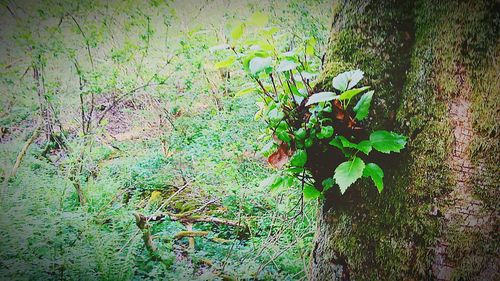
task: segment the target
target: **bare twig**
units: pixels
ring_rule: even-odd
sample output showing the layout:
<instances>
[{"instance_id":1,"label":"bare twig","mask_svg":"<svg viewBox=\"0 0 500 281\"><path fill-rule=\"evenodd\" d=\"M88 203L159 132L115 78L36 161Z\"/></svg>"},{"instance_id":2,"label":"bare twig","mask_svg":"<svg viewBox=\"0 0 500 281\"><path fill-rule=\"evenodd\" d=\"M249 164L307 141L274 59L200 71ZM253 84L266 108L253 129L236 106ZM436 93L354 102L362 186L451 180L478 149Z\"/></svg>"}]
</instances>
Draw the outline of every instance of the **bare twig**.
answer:
<instances>
[{"instance_id":1,"label":"bare twig","mask_svg":"<svg viewBox=\"0 0 500 281\"><path fill-rule=\"evenodd\" d=\"M15 176L20 165L29 147L39 135L40 131L41 122L39 121L36 127L31 136L24 144L17 157L14 165L11 171L5 178L2 185L2 195L5 194L8 184L11 178Z\"/></svg>"},{"instance_id":2,"label":"bare twig","mask_svg":"<svg viewBox=\"0 0 500 281\"><path fill-rule=\"evenodd\" d=\"M94 68L94 64L93 59L90 48L90 43L88 39L80 25L74 16L70 14L68 14L74 22L79 30L81 34L85 40L85 42L89 58L92 68L93 70Z\"/></svg>"}]
</instances>

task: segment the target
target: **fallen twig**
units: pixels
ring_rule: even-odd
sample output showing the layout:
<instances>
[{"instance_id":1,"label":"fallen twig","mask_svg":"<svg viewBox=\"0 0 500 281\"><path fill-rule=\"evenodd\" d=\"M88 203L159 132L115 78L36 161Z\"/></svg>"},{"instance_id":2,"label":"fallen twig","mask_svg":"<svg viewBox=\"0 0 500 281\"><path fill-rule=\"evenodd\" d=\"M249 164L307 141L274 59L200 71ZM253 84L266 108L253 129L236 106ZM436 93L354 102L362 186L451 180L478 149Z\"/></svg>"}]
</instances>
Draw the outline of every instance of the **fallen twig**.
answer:
<instances>
[{"instance_id":1,"label":"fallen twig","mask_svg":"<svg viewBox=\"0 0 500 281\"><path fill-rule=\"evenodd\" d=\"M207 231L181 231L176 234L175 234L173 238L176 239L181 239L187 237L201 237L206 236L210 233Z\"/></svg>"}]
</instances>

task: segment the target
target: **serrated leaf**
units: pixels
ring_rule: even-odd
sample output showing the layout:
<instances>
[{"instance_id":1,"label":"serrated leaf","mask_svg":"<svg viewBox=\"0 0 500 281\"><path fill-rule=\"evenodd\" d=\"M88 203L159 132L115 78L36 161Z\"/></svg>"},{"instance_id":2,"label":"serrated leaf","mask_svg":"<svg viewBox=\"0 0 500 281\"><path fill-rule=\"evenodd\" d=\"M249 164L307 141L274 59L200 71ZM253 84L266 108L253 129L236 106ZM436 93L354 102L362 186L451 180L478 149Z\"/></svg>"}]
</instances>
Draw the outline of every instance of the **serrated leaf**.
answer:
<instances>
[{"instance_id":1,"label":"serrated leaf","mask_svg":"<svg viewBox=\"0 0 500 281\"><path fill-rule=\"evenodd\" d=\"M405 147L406 143L406 137L393 132L390 132L383 130L379 131L374 131L370 136L370 141L373 148L378 151L383 153L398 152Z\"/></svg>"},{"instance_id":2,"label":"serrated leaf","mask_svg":"<svg viewBox=\"0 0 500 281\"><path fill-rule=\"evenodd\" d=\"M337 184L339 185L341 193L344 194L348 187L354 183L358 179L362 176L365 167L365 163L359 157L354 157L353 160L344 162L339 165L335 170L333 179L334 178Z\"/></svg>"},{"instance_id":3,"label":"serrated leaf","mask_svg":"<svg viewBox=\"0 0 500 281\"><path fill-rule=\"evenodd\" d=\"M369 110L374 92L375 91L369 91L364 94L361 97L353 109L356 114L354 118L358 120L362 120L364 119L368 116Z\"/></svg>"},{"instance_id":4,"label":"serrated leaf","mask_svg":"<svg viewBox=\"0 0 500 281\"><path fill-rule=\"evenodd\" d=\"M383 171L377 164L373 163L368 163L365 167L363 171L363 176L366 177L370 177L374 183L380 194L383 190L383 181L384 173Z\"/></svg>"},{"instance_id":5,"label":"serrated leaf","mask_svg":"<svg viewBox=\"0 0 500 281\"><path fill-rule=\"evenodd\" d=\"M349 100L355 96L365 91L371 87L367 86L365 87L353 89L348 90L344 92L339 96L339 100Z\"/></svg>"},{"instance_id":6,"label":"serrated leaf","mask_svg":"<svg viewBox=\"0 0 500 281\"><path fill-rule=\"evenodd\" d=\"M219 62L214 65L217 69L229 67L230 66L236 61L236 57L232 56L224 60Z\"/></svg>"},{"instance_id":7,"label":"serrated leaf","mask_svg":"<svg viewBox=\"0 0 500 281\"><path fill-rule=\"evenodd\" d=\"M243 34L245 25L243 24L245 23L240 22L232 29L231 33L231 37L233 40L237 40L241 38Z\"/></svg>"},{"instance_id":8,"label":"serrated leaf","mask_svg":"<svg viewBox=\"0 0 500 281\"><path fill-rule=\"evenodd\" d=\"M303 190L304 198L307 199L317 199L321 194L321 192L317 190L314 186L310 185L305 185Z\"/></svg>"},{"instance_id":9,"label":"serrated leaf","mask_svg":"<svg viewBox=\"0 0 500 281\"><path fill-rule=\"evenodd\" d=\"M333 87L338 90L342 92L352 88L353 87L363 78L364 72L358 69L359 70L355 70L342 73L333 78L332 83Z\"/></svg>"},{"instance_id":10,"label":"serrated leaf","mask_svg":"<svg viewBox=\"0 0 500 281\"><path fill-rule=\"evenodd\" d=\"M296 68L299 64L296 63L296 62L289 60L282 60L276 70L278 72L282 72L292 70Z\"/></svg>"},{"instance_id":11,"label":"serrated leaf","mask_svg":"<svg viewBox=\"0 0 500 281\"><path fill-rule=\"evenodd\" d=\"M306 105L307 106L321 102L329 101L335 99L337 99L339 96L332 92L318 92L320 93L316 93L310 96Z\"/></svg>"},{"instance_id":12,"label":"serrated leaf","mask_svg":"<svg viewBox=\"0 0 500 281\"><path fill-rule=\"evenodd\" d=\"M267 68L269 68L272 62L272 58L270 57L265 58L259 57L255 57L250 61L249 66L249 70L252 75L255 75L262 71L263 71Z\"/></svg>"},{"instance_id":13,"label":"serrated leaf","mask_svg":"<svg viewBox=\"0 0 500 281\"><path fill-rule=\"evenodd\" d=\"M303 167L307 161L307 154L305 150L297 150L290 161L290 165L296 167Z\"/></svg>"}]
</instances>

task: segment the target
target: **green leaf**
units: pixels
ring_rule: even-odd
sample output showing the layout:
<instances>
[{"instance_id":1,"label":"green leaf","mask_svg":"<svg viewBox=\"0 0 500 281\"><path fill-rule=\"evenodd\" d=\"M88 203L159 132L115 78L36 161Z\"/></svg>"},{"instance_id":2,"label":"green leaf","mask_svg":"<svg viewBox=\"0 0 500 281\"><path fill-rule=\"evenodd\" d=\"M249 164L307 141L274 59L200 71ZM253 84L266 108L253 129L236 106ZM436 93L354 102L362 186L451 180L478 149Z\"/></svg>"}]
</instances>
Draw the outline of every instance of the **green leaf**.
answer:
<instances>
[{"instance_id":1,"label":"green leaf","mask_svg":"<svg viewBox=\"0 0 500 281\"><path fill-rule=\"evenodd\" d=\"M344 92L339 96L339 100L349 100L355 96L365 91L371 87L367 86L365 87L353 89L348 90Z\"/></svg>"},{"instance_id":2,"label":"green leaf","mask_svg":"<svg viewBox=\"0 0 500 281\"><path fill-rule=\"evenodd\" d=\"M290 167L284 171L286 171L286 172L296 175L300 174L304 172L304 168L302 167Z\"/></svg>"},{"instance_id":3,"label":"green leaf","mask_svg":"<svg viewBox=\"0 0 500 281\"><path fill-rule=\"evenodd\" d=\"M292 176L286 175L285 175L281 177L283 179L279 187L277 188L288 188L293 187L294 183L295 185L296 178Z\"/></svg>"},{"instance_id":4,"label":"green leaf","mask_svg":"<svg viewBox=\"0 0 500 281\"><path fill-rule=\"evenodd\" d=\"M357 149L357 145L356 144L349 141L348 139L343 136L340 136L338 137L341 142L342 146L345 148L352 148Z\"/></svg>"},{"instance_id":5,"label":"green leaf","mask_svg":"<svg viewBox=\"0 0 500 281\"><path fill-rule=\"evenodd\" d=\"M313 144L313 139L309 138L307 138L304 143L305 147L308 148L312 146Z\"/></svg>"},{"instance_id":6,"label":"green leaf","mask_svg":"<svg viewBox=\"0 0 500 281\"><path fill-rule=\"evenodd\" d=\"M335 99L339 97L335 93L331 92L318 92L320 93L316 93L310 96L306 105L307 106L321 102L329 101Z\"/></svg>"},{"instance_id":7,"label":"green leaf","mask_svg":"<svg viewBox=\"0 0 500 281\"><path fill-rule=\"evenodd\" d=\"M255 57L250 61L249 66L250 74L255 75L262 71L266 70L266 68L269 68L272 62L272 58L271 57L263 58L259 57Z\"/></svg>"},{"instance_id":8,"label":"green leaf","mask_svg":"<svg viewBox=\"0 0 500 281\"><path fill-rule=\"evenodd\" d=\"M268 42L264 40L258 40L256 43L261 49L267 51L271 51L271 53L275 49L273 45L272 45Z\"/></svg>"},{"instance_id":9,"label":"green leaf","mask_svg":"<svg viewBox=\"0 0 500 281\"><path fill-rule=\"evenodd\" d=\"M285 115L284 114L282 111L278 110L278 108L274 107L267 113L267 116L269 120L269 125L272 126L277 126L283 119Z\"/></svg>"},{"instance_id":10,"label":"green leaf","mask_svg":"<svg viewBox=\"0 0 500 281\"><path fill-rule=\"evenodd\" d=\"M357 143L357 149L361 151L367 155L371 152L372 148L371 142L368 140L363 140L365 141L361 141L358 145Z\"/></svg>"},{"instance_id":11,"label":"green leaf","mask_svg":"<svg viewBox=\"0 0 500 281\"><path fill-rule=\"evenodd\" d=\"M294 133L297 140L304 140L306 138L307 134L306 130L303 128L299 128L299 129L294 132L296 133Z\"/></svg>"},{"instance_id":12,"label":"green leaf","mask_svg":"<svg viewBox=\"0 0 500 281\"><path fill-rule=\"evenodd\" d=\"M261 188L269 188L271 191L274 190L282 188L288 188L293 186L295 182L295 177L284 175L274 174L263 180L259 186Z\"/></svg>"},{"instance_id":13,"label":"green leaf","mask_svg":"<svg viewBox=\"0 0 500 281\"><path fill-rule=\"evenodd\" d=\"M320 139L324 139L329 138L333 135L334 131L334 130L332 126L326 126L322 127L320 132L317 135L318 138Z\"/></svg>"},{"instance_id":14,"label":"green leaf","mask_svg":"<svg viewBox=\"0 0 500 281\"><path fill-rule=\"evenodd\" d=\"M263 27L267 24L268 20L268 16L266 14L259 12L255 12L250 18L249 23L255 26L259 27Z\"/></svg>"},{"instance_id":15,"label":"green leaf","mask_svg":"<svg viewBox=\"0 0 500 281\"><path fill-rule=\"evenodd\" d=\"M373 163L368 163L365 167L363 171L363 176L366 177L371 177L380 194L383 190L383 181L384 173L383 171L377 164Z\"/></svg>"},{"instance_id":16,"label":"green leaf","mask_svg":"<svg viewBox=\"0 0 500 281\"><path fill-rule=\"evenodd\" d=\"M359 150L368 155L371 151L372 149L371 142L367 140L362 141L358 144L353 143L343 136L338 136L329 143L330 144L340 149L344 152L343 148L351 148Z\"/></svg>"},{"instance_id":17,"label":"green leaf","mask_svg":"<svg viewBox=\"0 0 500 281\"><path fill-rule=\"evenodd\" d=\"M276 174L272 174L274 175L271 175L266 178L260 183L259 188L268 188L268 187L272 189L274 185L275 188L276 187L275 184L277 181L279 185L280 180L281 182L282 180L283 179Z\"/></svg>"},{"instance_id":18,"label":"green leaf","mask_svg":"<svg viewBox=\"0 0 500 281\"><path fill-rule=\"evenodd\" d=\"M286 122L279 122L278 120L279 123L275 130L275 133L278 138L279 139L285 142L289 143L291 140L291 138L288 132L288 127Z\"/></svg>"},{"instance_id":19,"label":"green leaf","mask_svg":"<svg viewBox=\"0 0 500 281\"><path fill-rule=\"evenodd\" d=\"M406 137L392 132L390 132L383 130L379 131L376 131L370 134L370 140L371 144L374 149L383 153L398 152L405 147L406 143Z\"/></svg>"},{"instance_id":20,"label":"green leaf","mask_svg":"<svg viewBox=\"0 0 500 281\"><path fill-rule=\"evenodd\" d=\"M215 68L219 69L221 68L225 68L230 66L236 61L236 57L232 56L230 56L230 57L223 61L221 61L215 64Z\"/></svg>"},{"instance_id":21,"label":"green leaf","mask_svg":"<svg viewBox=\"0 0 500 281\"><path fill-rule=\"evenodd\" d=\"M289 143L291 141L291 137L289 136L288 132L283 130L284 131L280 131L276 133L277 138L285 142Z\"/></svg>"},{"instance_id":22,"label":"green leaf","mask_svg":"<svg viewBox=\"0 0 500 281\"><path fill-rule=\"evenodd\" d=\"M318 198L321 194L321 192L317 190L314 186L310 185L305 185L303 191L305 200L306 199L314 199Z\"/></svg>"},{"instance_id":23,"label":"green leaf","mask_svg":"<svg viewBox=\"0 0 500 281\"><path fill-rule=\"evenodd\" d=\"M342 73L333 78L332 83L333 87L338 90L342 92L343 92L355 86L363 77L364 73L361 70L357 69L359 70L355 70Z\"/></svg>"},{"instance_id":24,"label":"green leaf","mask_svg":"<svg viewBox=\"0 0 500 281\"><path fill-rule=\"evenodd\" d=\"M353 109L356 114L354 118L358 120L362 120L364 119L368 116L369 110L374 92L375 91L368 91L367 93L363 94Z\"/></svg>"},{"instance_id":25,"label":"green leaf","mask_svg":"<svg viewBox=\"0 0 500 281\"><path fill-rule=\"evenodd\" d=\"M332 139L329 143L331 145L338 148L338 149L343 150L344 147L343 146L341 140L340 142L340 137L336 137Z\"/></svg>"},{"instance_id":26,"label":"green leaf","mask_svg":"<svg viewBox=\"0 0 500 281\"><path fill-rule=\"evenodd\" d=\"M313 36L306 41L306 50L305 48L306 55L311 56L313 56L315 54L315 50L314 48L316 44L316 40Z\"/></svg>"},{"instance_id":27,"label":"green leaf","mask_svg":"<svg viewBox=\"0 0 500 281\"><path fill-rule=\"evenodd\" d=\"M240 22L233 28L231 32L231 36L233 40L237 40L242 37L244 31L244 27L245 27L244 23Z\"/></svg>"},{"instance_id":28,"label":"green leaf","mask_svg":"<svg viewBox=\"0 0 500 281\"><path fill-rule=\"evenodd\" d=\"M296 68L299 64L295 63L294 61L288 60L282 60L276 70L278 72L282 72L292 70Z\"/></svg>"},{"instance_id":29,"label":"green leaf","mask_svg":"<svg viewBox=\"0 0 500 281\"><path fill-rule=\"evenodd\" d=\"M299 91L295 85L291 84L290 83L290 88L291 92L295 97L299 97L303 99L303 98L307 96L307 94L305 95L300 91ZM301 103L297 101L299 104Z\"/></svg>"},{"instance_id":30,"label":"green leaf","mask_svg":"<svg viewBox=\"0 0 500 281\"><path fill-rule=\"evenodd\" d=\"M235 97L240 97L242 96L250 93L256 91L255 87L251 86L253 87L248 87L243 89L239 91L235 94Z\"/></svg>"},{"instance_id":31,"label":"green leaf","mask_svg":"<svg viewBox=\"0 0 500 281\"><path fill-rule=\"evenodd\" d=\"M303 167L307 161L307 154L305 150L297 150L290 161L290 165L292 166L299 167Z\"/></svg>"},{"instance_id":32,"label":"green leaf","mask_svg":"<svg viewBox=\"0 0 500 281\"><path fill-rule=\"evenodd\" d=\"M334 186L335 182L333 178L328 178L322 181L323 191L324 192L328 190L332 187Z\"/></svg>"},{"instance_id":33,"label":"green leaf","mask_svg":"<svg viewBox=\"0 0 500 281\"><path fill-rule=\"evenodd\" d=\"M351 153L345 149L340 139L340 137L336 136L338 137L333 138L329 143L331 145L337 148L343 153L345 157L350 157Z\"/></svg>"},{"instance_id":34,"label":"green leaf","mask_svg":"<svg viewBox=\"0 0 500 281\"><path fill-rule=\"evenodd\" d=\"M365 163L359 157L354 157L353 160L344 162L339 165L335 170L333 179L334 178L337 184L339 185L341 193L344 194L348 187L354 183L358 179L362 176L365 167Z\"/></svg>"}]
</instances>

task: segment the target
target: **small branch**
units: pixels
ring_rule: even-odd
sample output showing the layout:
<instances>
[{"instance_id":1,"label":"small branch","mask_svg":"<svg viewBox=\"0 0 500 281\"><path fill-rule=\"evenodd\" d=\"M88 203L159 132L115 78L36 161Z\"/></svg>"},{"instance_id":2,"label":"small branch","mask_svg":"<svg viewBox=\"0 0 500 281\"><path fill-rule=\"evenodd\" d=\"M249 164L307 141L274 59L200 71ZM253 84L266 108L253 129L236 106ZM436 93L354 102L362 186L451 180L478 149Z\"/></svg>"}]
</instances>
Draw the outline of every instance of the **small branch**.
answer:
<instances>
[{"instance_id":1,"label":"small branch","mask_svg":"<svg viewBox=\"0 0 500 281\"><path fill-rule=\"evenodd\" d=\"M89 41L80 25L76 19L73 15L69 14L69 15L72 19L76 25L83 37L84 37L88 54L90 62L91 62L92 69L94 69L94 65L93 58L91 53Z\"/></svg>"},{"instance_id":2,"label":"small branch","mask_svg":"<svg viewBox=\"0 0 500 281\"><path fill-rule=\"evenodd\" d=\"M33 133L30 138L26 141L22 148L20 152L19 152L14 165L11 171L5 178L2 185L2 195L5 194L8 184L11 178L15 176L20 165L29 147L34 141L38 136L40 132L41 122L39 122Z\"/></svg>"},{"instance_id":3,"label":"small branch","mask_svg":"<svg viewBox=\"0 0 500 281\"><path fill-rule=\"evenodd\" d=\"M261 81L256 77L255 78L256 82L257 82L263 91L264 94L272 100L274 101L274 99L268 92L265 88Z\"/></svg>"},{"instance_id":4,"label":"small branch","mask_svg":"<svg viewBox=\"0 0 500 281\"><path fill-rule=\"evenodd\" d=\"M201 237L206 236L210 233L207 231L180 231L172 238L177 239L181 239L187 237Z\"/></svg>"},{"instance_id":5,"label":"small branch","mask_svg":"<svg viewBox=\"0 0 500 281\"><path fill-rule=\"evenodd\" d=\"M16 14L15 14L11 8L9 6L7 2L6 4L4 4L5 7L14 18L17 18Z\"/></svg>"},{"instance_id":6,"label":"small branch","mask_svg":"<svg viewBox=\"0 0 500 281\"><path fill-rule=\"evenodd\" d=\"M160 256L157 252L157 248L153 241L153 237L151 233L150 226L147 221L146 217L141 214L137 213L134 213L134 214L136 220L136 224L137 226L143 234L142 238L143 238L144 243L150 255L153 260L158 260L162 261Z\"/></svg>"},{"instance_id":7,"label":"small branch","mask_svg":"<svg viewBox=\"0 0 500 281\"><path fill-rule=\"evenodd\" d=\"M235 221L214 217L208 216L183 216L183 214L174 214L166 212L164 213L145 217L147 221L160 221L168 218L173 221L178 221L182 223L189 223L206 222L231 226L238 227L243 227L243 224Z\"/></svg>"}]
</instances>

